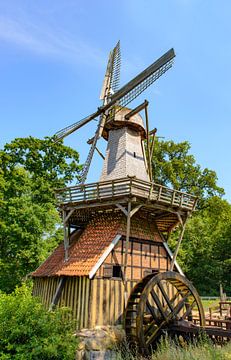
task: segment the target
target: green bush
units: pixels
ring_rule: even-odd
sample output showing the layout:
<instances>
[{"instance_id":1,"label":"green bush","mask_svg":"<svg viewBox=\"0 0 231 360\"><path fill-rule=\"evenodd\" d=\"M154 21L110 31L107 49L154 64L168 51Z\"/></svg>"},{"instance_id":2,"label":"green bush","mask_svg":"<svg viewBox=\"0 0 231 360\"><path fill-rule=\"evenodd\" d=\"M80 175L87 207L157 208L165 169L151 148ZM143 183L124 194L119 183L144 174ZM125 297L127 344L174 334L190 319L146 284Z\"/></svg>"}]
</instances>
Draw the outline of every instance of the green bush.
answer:
<instances>
[{"instance_id":1,"label":"green bush","mask_svg":"<svg viewBox=\"0 0 231 360\"><path fill-rule=\"evenodd\" d=\"M64 360L66 359L70 360L75 358L75 352L77 345L77 338L74 336L73 325L69 318L67 309L60 309L53 312L48 312L38 300L31 295L31 289L25 285L16 289L14 293L8 295L0 292L0 359L4 360L13 359L25 360L29 359L38 360L49 359L56 360L60 359Z\"/></svg>"}]
</instances>

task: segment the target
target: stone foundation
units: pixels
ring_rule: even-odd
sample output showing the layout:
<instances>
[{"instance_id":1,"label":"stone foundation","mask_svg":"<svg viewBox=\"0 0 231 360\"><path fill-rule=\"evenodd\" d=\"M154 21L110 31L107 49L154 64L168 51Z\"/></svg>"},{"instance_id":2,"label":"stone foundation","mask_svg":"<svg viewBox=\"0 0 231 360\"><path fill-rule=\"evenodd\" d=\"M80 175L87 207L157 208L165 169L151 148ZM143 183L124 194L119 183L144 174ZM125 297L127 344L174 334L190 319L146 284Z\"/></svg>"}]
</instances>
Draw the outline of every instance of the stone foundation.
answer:
<instances>
[{"instance_id":1,"label":"stone foundation","mask_svg":"<svg viewBox=\"0 0 231 360\"><path fill-rule=\"evenodd\" d=\"M116 359L116 349L125 339L125 333L121 326L97 326L93 329L83 329L76 334L80 341L76 355L76 360L111 360Z\"/></svg>"}]
</instances>

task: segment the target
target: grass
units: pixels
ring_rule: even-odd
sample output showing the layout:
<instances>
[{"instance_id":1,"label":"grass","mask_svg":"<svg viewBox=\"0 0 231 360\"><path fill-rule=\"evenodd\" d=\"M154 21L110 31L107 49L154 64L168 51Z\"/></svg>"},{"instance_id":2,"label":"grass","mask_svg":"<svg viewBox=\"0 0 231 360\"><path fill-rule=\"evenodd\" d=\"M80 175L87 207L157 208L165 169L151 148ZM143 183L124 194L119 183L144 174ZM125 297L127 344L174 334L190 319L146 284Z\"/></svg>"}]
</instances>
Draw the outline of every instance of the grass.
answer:
<instances>
[{"instance_id":1,"label":"grass","mask_svg":"<svg viewBox=\"0 0 231 360\"><path fill-rule=\"evenodd\" d=\"M167 338L163 339L158 348L149 358L145 358L140 355L131 353L127 344L124 344L117 352L116 356L116 360L231 360L231 343L224 346L223 347L215 346L208 340L205 338L200 341L196 344L189 344L182 346L178 343L172 341Z\"/></svg>"},{"instance_id":2,"label":"grass","mask_svg":"<svg viewBox=\"0 0 231 360\"><path fill-rule=\"evenodd\" d=\"M219 300L220 302L219 297L218 299L204 300L202 300L202 304L205 311L206 313L209 309L210 308L215 308L219 306Z\"/></svg>"}]
</instances>

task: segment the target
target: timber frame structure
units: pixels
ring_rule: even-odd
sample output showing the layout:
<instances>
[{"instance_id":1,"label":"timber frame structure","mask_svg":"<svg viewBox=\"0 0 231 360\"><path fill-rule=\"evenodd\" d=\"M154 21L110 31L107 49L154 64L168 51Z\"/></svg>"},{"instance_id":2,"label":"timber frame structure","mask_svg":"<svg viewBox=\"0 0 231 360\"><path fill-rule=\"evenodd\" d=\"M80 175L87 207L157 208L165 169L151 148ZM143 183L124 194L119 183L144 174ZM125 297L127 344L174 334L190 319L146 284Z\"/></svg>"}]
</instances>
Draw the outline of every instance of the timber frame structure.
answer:
<instances>
[{"instance_id":1,"label":"timber frame structure","mask_svg":"<svg viewBox=\"0 0 231 360\"><path fill-rule=\"evenodd\" d=\"M196 197L179 191L173 190L161 185L140 180L135 177L129 177L114 180L74 186L56 190L56 195L60 212L63 218L64 242L54 252L32 275L34 279L34 295L39 296L48 309L57 306L69 306L73 311L73 317L76 321L78 328L121 323L130 293L138 281L148 274L174 270L183 274L175 259L182 239L187 219L195 209L197 201ZM180 226L181 230L178 243L174 254L168 249L167 241L171 233L176 226ZM119 221L119 228L115 231L113 223ZM106 241L103 247L99 244L105 236ZM87 271L82 271L85 267L91 261ZM94 256L100 247L100 256ZM78 271L76 271L76 260L78 264ZM120 272L114 273L114 267ZM96 307L100 315L95 314ZM117 258L115 264L113 258ZM81 257L81 261L77 260Z\"/></svg>"},{"instance_id":2,"label":"timber frame structure","mask_svg":"<svg viewBox=\"0 0 231 360\"><path fill-rule=\"evenodd\" d=\"M124 254L122 262L122 277L124 285L124 305L126 306L128 298L127 276L126 275L131 227L131 218L139 211L152 218L156 223L160 232L165 235L168 240L172 231L179 224L181 229L176 248L171 260L170 270L173 271L179 249L184 233L186 224L191 212L195 210L197 202L197 198L195 196L175 190L170 189L164 186L150 182L150 183L135 178L129 177L128 178L118 179L110 181L100 182L75 186L56 190L56 194L60 209L63 215L64 240L65 262L69 257L68 252L70 244L71 226L80 227L84 225L84 219L90 218L93 213L100 211L121 211L126 217L126 242Z\"/></svg>"}]
</instances>

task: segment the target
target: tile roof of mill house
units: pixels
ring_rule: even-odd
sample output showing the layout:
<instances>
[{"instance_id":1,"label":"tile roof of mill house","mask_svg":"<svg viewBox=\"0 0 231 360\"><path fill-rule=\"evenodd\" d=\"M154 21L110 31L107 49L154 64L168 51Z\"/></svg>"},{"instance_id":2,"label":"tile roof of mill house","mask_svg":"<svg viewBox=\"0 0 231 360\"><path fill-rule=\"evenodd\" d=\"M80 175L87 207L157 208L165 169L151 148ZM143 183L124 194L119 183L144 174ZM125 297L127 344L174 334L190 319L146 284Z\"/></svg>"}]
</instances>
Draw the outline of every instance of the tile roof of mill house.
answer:
<instances>
[{"instance_id":1,"label":"tile roof of mill house","mask_svg":"<svg viewBox=\"0 0 231 360\"><path fill-rule=\"evenodd\" d=\"M116 216L104 214L106 215L99 215L90 220L80 237L73 235L69 250L69 257L68 261L64 262L64 246L62 242L47 259L32 274L33 277L60 276L88 276L92 269L102 256L117 234L126 235L126 220L125 216L116 214ZM149 240L162 241L154 222L149 222L145 219L141 219L136 216L134 216L131 221L132 224L130 237L132 237Z\"/></svg>"}]
</instances>

